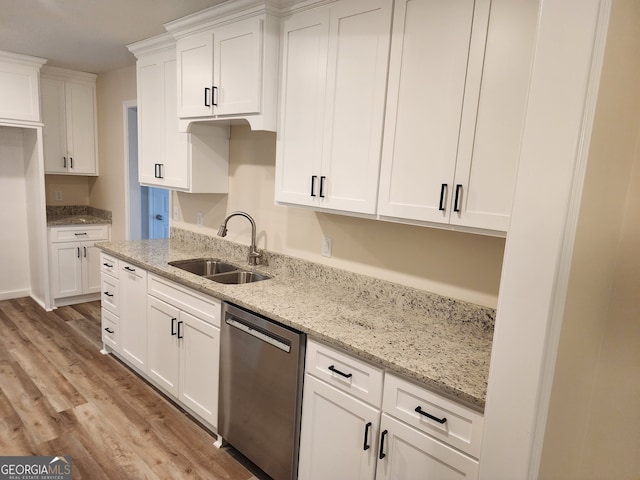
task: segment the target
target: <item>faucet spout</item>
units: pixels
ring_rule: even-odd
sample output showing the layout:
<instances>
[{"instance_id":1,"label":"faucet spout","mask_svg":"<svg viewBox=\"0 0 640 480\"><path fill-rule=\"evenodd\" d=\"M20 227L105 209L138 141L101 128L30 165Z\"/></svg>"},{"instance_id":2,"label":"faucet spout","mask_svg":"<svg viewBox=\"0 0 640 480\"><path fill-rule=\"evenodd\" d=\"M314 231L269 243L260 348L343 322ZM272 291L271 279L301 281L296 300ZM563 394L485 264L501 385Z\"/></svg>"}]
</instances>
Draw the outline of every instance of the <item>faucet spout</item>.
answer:
<instances>
[{"instance_id":1,"label":"faucet spout","mask_svg":"<svg viewBox=\"0 0 640 480\"><path fill-rule=\"evenodd\" d=\"M230 218L237 216L242 216L249 220L252 229L251 236L251 243L248 258L248 263L254 266L259 264L262 254L257 251L256 242L256 227L255 222L251 216L245 212L241 211L235 211L226 216L217 233L218 236L223 237L227 236L227 224Z\"/></svg>"}]
</instances>

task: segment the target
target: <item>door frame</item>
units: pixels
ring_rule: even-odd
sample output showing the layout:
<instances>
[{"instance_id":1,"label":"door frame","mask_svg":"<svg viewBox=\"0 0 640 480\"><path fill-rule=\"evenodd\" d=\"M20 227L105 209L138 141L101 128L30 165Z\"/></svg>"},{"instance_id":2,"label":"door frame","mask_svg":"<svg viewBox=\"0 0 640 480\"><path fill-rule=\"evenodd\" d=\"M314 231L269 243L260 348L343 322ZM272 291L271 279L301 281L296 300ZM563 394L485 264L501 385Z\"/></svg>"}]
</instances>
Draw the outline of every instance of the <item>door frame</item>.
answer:
<instances>
[{"instance_id":1,"label":"door frame","mask_svg":"<svg viewBox=\"0 0 640 480\"><path fill-rule=\"evenodd\" d=\"M125 197L124 201L125 219L125 240L137 240L141 238L141 192L137 172L138 166L137 143L137 100L125 100L123 104L124 154L124 170ZM136 122L131 121L132 114L135 110Z\"/></svg>"}]
</instances>

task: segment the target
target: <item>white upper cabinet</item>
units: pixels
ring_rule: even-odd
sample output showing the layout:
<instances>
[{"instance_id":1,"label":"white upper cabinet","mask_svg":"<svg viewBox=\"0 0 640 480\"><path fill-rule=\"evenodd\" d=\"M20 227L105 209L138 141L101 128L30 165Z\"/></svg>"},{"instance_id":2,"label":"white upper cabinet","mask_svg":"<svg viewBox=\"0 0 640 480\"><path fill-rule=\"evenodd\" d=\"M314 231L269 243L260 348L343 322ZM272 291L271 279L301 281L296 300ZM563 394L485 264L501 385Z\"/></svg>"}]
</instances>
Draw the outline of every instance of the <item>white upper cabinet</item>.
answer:
<instances>
[{"instance_id":1,"label":"white upper cabinet","mask_svg":"<svg viewBox=\"0 0 640 480\"><path fill-rule=\"evenodd\" d=\"M98 175L97 130L97 115L95 82L96 76L92 74L51 67L43 67L41 77L42 89L42 116L43 124L45 173L62 174Z\"/></svg>"},{"instance_id":2,"label":"white upper cabinet","mask_svg":"<svg viewBox=\"0 0 640 480\"><path fill-rule=\"evenodd\" d=\"M277 87L278 43L278 20L271 14L266 12L266 5L256 1L257 5L246 10L234 11L234 5L214 6L197 14L171 22L165 26L177 40L177 92L178 116L182 119L181 128L186 131L191 121L246 119L253 129L275 131L275 118Z\"/></svg>"},{"instance_id":3,"label":"white upper cabinet","mask_svg":"<svg viewBox=\"0 0 640 480\"><path fill-rule=\"evenodd\" d=\"M39 76L40 68L47 61L44 59L0 51L0 120L35 122L40 122L40 99Z\"/></svg>"},{"instance_id":4,"label":"white upper cabinet","mask_svg":"<svg viewBox=\"0 0 640 480\"><path fill-rule=\"evenodd\" d=\"M226 193L228 189L228 161L229 129L228 125L199 125L192 127L192 133L179 132L176 97L176 58L175 41L168 33L128 46L137 58L138 150L139 182L143 185L172 189L193 193Z\"/></svg>"},{"instance_id":5,"label":"white upper cabinet","mask_svg":"<svg viewBox=\"0 0 640 480\"><path fill-rule=\"evenodd\" d=\"M396 0L390 62L378 212L382 218L421 223L430 222L502 232L507 232L526 98L536 20L536 2L512 2L504 0Z\"/></svg>"},{"instance_id":6,"label":"white upper cabinet","mask_svg":"<svg viewBox=\"0 0 640 480\"><path fill-rule=\"evenodd\" d=\"M296 13L284 19L282 27L281 83L276 163L276 201L322 209L375 215L383 121L392 7L391 0L341 0L331 4Z\"/></svg>"}]
</instances>

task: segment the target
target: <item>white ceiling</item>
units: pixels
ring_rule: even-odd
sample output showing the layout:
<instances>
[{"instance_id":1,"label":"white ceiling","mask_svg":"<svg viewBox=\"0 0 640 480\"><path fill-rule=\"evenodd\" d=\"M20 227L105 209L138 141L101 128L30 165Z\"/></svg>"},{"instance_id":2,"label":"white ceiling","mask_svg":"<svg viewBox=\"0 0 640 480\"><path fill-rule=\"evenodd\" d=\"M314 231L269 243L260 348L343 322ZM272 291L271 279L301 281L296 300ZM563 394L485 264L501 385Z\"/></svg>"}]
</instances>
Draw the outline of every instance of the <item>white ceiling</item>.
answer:
<instances>
[{"instance_id":1,"label":"white ceiling","mask_svg":"<svg viewBox=\"0 0 640 480\"><path fill-rule=\"evenodd\" d=\"M134 64L136 58L127 50L126 45L164 32L163 24L222 2L225 0L0 0L0 50L46 58L50 65L95 73L99 73Z\"/></svg>"}]
</instances>

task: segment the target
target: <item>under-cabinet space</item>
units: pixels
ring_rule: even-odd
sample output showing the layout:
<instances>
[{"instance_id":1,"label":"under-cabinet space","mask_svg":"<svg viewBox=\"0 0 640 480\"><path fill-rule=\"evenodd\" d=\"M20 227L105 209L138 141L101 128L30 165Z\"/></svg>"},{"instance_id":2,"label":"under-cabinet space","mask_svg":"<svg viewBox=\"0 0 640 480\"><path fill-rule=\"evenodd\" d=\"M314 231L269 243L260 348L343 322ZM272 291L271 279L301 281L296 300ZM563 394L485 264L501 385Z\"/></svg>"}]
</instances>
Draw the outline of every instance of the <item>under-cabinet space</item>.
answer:
<instances>
[{"instance_id":1,"label":"under-cabinet space","mask_svg":"<svg viewBox=\"0 0 640 480\"><path fill-rule=\"evenodd\" d=\"M44 67L41 78L44 159L45 173L55 174L98 175L98 169L96 75L54 67Z\"/></svg>"}]
</instances>

